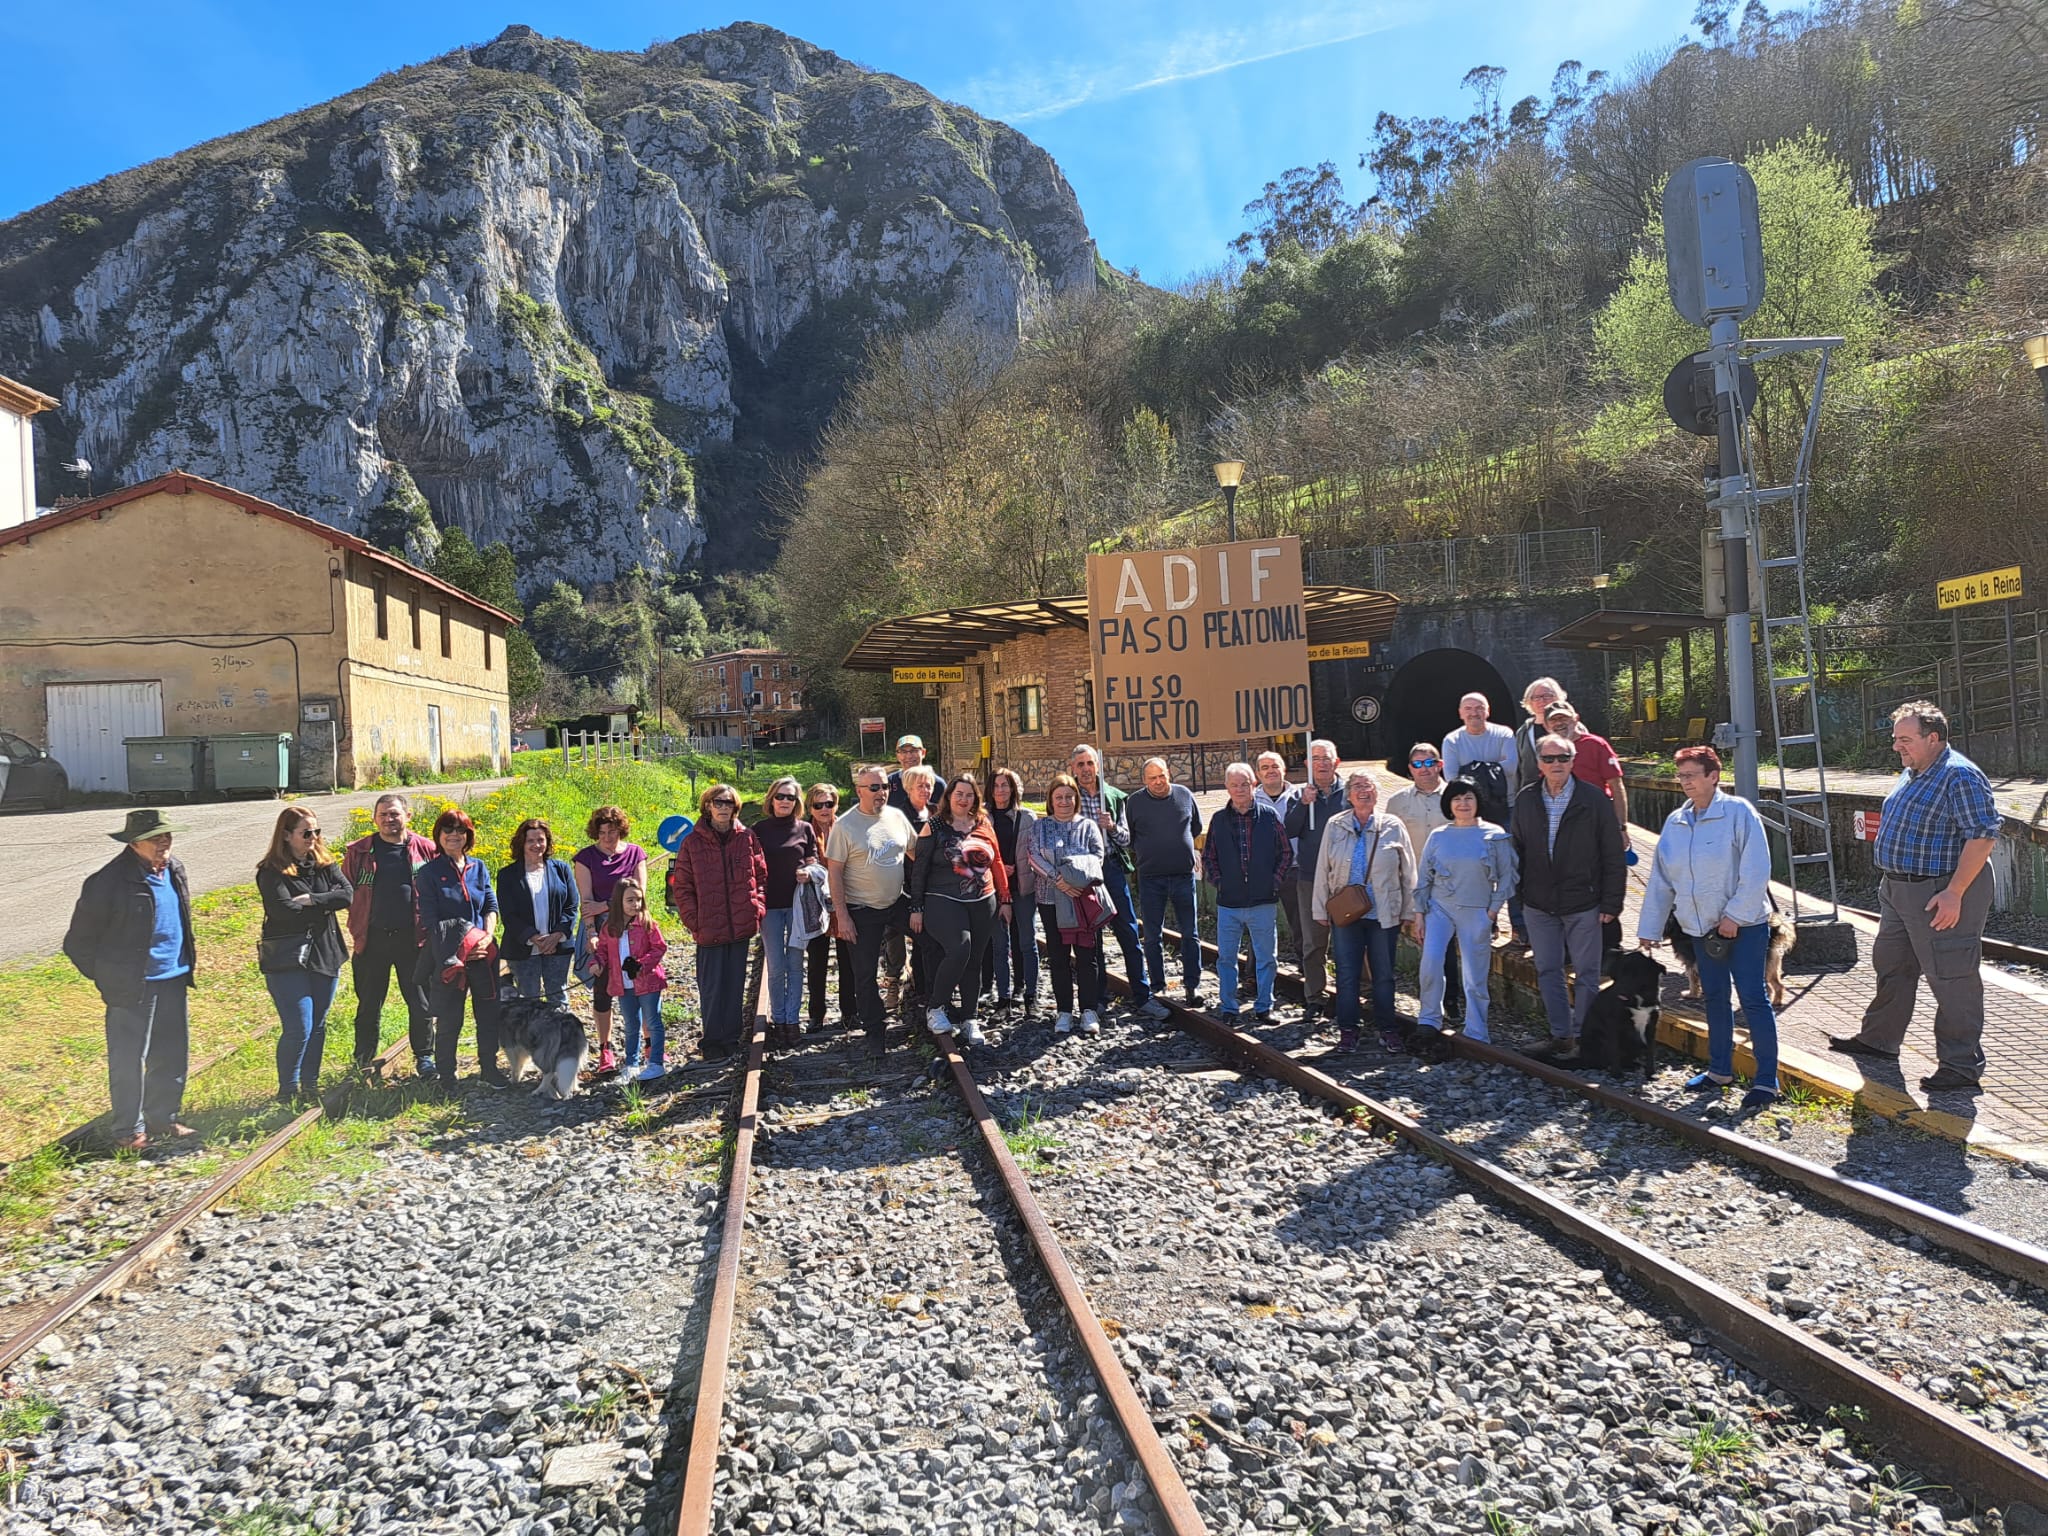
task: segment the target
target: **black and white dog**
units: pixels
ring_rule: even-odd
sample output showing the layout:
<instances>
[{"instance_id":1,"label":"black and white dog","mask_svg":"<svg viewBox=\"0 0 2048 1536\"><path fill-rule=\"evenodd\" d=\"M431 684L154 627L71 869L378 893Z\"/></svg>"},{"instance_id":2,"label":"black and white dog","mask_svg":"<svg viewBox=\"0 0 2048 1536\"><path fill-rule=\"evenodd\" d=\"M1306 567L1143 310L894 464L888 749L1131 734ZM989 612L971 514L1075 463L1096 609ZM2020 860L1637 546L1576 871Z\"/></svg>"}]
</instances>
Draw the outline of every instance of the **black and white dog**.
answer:
<instances>
[{"instance_id":1,"label":"black and white dog","mask_svg":"<svg viewBox=\"0 0 2048 1536\"><path fill-rule=\"evenodd\" d=\"M1610 965L1612 981L1597 994L1582 1032L1578 1062L1617 1076L1637 1066L1646 1079L1654 1073L1662 984L1667 969L1646 953L1627 950L1615 956Z\"/></svg>"},{"instance_id":2,"label":"black and white dog","mask_svg":"<svg viewBox=\"0 0 2048 1536\"><path fill-rule=\"evenodd\" d=\"M590 1056L588 1036L583 1022L564 1006L546 1000L521 998L509 977L501 979L499 995L499 1045L505 1055L511 1081L521 1082L528 1067L536 1068L540 1076L535 1096L561 1102L573 1096Z\"/></svg>"}]
</instances>

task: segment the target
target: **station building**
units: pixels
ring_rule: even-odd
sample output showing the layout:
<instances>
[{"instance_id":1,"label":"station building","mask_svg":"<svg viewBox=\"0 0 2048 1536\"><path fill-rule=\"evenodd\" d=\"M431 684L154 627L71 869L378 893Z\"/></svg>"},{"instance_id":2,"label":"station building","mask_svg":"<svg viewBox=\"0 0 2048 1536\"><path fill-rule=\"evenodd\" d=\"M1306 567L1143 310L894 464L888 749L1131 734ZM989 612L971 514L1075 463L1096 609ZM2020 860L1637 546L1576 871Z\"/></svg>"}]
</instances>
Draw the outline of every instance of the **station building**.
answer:
<instances>
[{"instance_id":1,"label":"station building","mask_svg":"<svg viewBox=\"0 0 2048 1536\"><path fill-rule=\"evenodd\" d=\"M938 670L940 677L924 686L935 696L940 720L937 742L927 742L929 759L944 776L969 771L984 780L992 767L1009 767L1019 773L1029 794L1040 796L1054 774L1065 770L1073 745L1085 741L1101 745L1087 630L1088 600L1077 595L952 609L885 620L872 625L844 659L848 671ZM1201 789L1221 786L1223 767L1272 747L1297 765L1306 757L1305 735L1249 736L1105 755L1105 776L1128 789L1140 783L1142 763L1152 755L1166 758L1176 781ZM1348 587L1308 586L1303 595L1309 647L1359 650L1385 642L1393 630L1399 603L1388 593ZM1330 734L1318 719L1318 734Z\"/></svg>"},{"instance_id":2,"label":"station building","mask_svg":"<svg viewBox=\"0 0 2048 1536\"><path fill-rule=\"evenodd\" d=\"M67 769L75 793L127 792L125 737L290 733L293 787L353 786L406 759L438 771L497 772L511 749L505 635L514 617L339 529L224 485L178 471L0 530L0 726L45 746Z\"/></svg>"},{"instance_id":3,"label":"station building","mask_svg":"<svg viewBox=\"0 0 2048 1536\"><path fill-rule=\"evenodd\" d=\"M706 655L689 663L695 684L689 714L691 736L701 740L738 742L751 722L755 746L801 741L809 735L810 717L803 704L804 685L800 663L786 652L765 648L743 648Z\"/></svg>"}]
</instances>

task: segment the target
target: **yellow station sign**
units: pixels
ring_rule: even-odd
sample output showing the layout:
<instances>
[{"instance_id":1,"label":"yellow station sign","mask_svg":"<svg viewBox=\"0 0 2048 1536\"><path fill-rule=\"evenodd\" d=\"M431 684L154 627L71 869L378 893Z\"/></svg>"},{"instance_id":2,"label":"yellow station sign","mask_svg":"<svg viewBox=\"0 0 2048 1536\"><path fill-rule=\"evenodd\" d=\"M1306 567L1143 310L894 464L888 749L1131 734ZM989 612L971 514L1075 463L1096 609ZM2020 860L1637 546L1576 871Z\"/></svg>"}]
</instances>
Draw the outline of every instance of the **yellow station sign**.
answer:
<instances>
[{"instance_id":1,"label":"yellow station sign","mask_svg":"<svg viewBox=\"0 0 2048 1536\"><path fill-rule=\"evenodd\" d=\"M2019 565L1937 581L1937 605L1942 610L1992 601L2020 599L2023 595L2022 569Z\"/></svg>"},{"instance_id":2,"label":"yellow station sign","mask_svg":"<svg viewBox=\"0 0 2048 1536\"><path fill-rule=\"evenodd\" d=\"M964 666L897 666L892 668L892 682L900 684L919 684L956 683L964 681Z\"/></svg>"},{"instance_id":3,"label":"yellow station sign","mask_svg":"<svg viewBox=\"0 0 2048 1536\"><path fill-rule=\"evenodd\" d=\"M1372 654L1372 644L1368 641L1318 645L1308 645L1307 657L1310 662L1365 658Z\"/></svg>"}]
</instances>

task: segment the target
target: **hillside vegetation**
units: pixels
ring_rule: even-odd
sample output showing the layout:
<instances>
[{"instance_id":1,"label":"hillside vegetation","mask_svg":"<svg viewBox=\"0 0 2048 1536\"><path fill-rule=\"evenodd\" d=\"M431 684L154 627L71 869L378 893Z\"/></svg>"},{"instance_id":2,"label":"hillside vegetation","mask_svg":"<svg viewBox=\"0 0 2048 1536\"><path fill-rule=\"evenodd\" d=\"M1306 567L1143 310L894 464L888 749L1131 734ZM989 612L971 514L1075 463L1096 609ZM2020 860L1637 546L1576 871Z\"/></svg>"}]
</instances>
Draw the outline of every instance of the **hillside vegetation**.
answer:
<instances>
[{"instance_id":1,"label":"hillside vegetation","mask_svg":"<svg viewBox=\"0 0 2048 1536\"><path fill-rule=\"evenodd\" d=\"M1712 446L1671 428L1657 400L1665 370L1706 341L1669 310L1656 205L1669 172L1698 155L1727 154L1750 167L1763 199L1769 300L1747 333L1844 335L1821 415L1813 508L1818 592L1840 612L1893 615L1931 607L1935 574L2017 562L2048 570L2048 461L2039 396L2018 341L2048 324L2048 12L2018 0L1831 0L1774 15L1755 0L1738 16L1710 0L1693 17L1697 38L1612 75L1565 60L1545 96L1504 103L1498 67L1473 68L1465 117L1381 118L1359 161L1377 190L1353 205L1334 163L1283 172L1251 206L1231 264L1172 293L1132 287L1049 302L1016 352L945 324L875 344L801 484L791 488L776 581L779 637L812 664L811 700L867 707L877 685L830 669L868 622L908 610L1079 590L1087 550L1222 536L1211 461L1245 459L1241 534L1300 533L1312 549L1594 524L1603 527L1619 605L1697 610L1701 477ZM1767 364L1756 422L1762 472L1789 475L1812 386L1811 362Z\"/></svg>"}]
</instances>

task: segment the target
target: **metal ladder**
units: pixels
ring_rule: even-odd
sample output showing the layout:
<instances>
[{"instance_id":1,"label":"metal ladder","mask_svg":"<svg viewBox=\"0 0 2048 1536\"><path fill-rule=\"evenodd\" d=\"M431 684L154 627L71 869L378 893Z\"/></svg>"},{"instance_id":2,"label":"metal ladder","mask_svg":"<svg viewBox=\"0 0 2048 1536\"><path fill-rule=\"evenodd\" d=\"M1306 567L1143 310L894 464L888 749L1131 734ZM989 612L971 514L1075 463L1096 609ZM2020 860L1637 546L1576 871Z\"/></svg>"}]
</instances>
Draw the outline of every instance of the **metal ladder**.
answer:
<instances>
[{"instance_id":1,"label":"metal ladder","mask_svg":"<svg viewBox=\"0 0 2048 1536\"><path fill-rule=\"evenodd\" d=\"M1744 341L1743 350L1752 363L1798 351L1819 350L1820 356L1794 474L1789 485L1746 492L1748 533L1757 580L1751 599L1762 648L1778 774L1778 816L1765 809L1765 824L1784 838L1794 923L1800 920L1801 871L1825 869L1827 912L1814 911L1815 920L1839 918L1838 880L1833 853L1821 725L1821 671L1809 614L1806 574L1808 497L1811 459L1828 365L1839 338ZM1789 527L1782 527L1778 544L1790 547L1774 554L1765 534L1775 520L1766 517L1766 508L1789 503ZM1795 753L1811 754L1814 788L1794 790L1789 776L1796 766L1787 760ZM1746 485L1755 486L1747 412L1742 413L1739 435ZM1783 613L1774 613L1770 599L1775 575L1781 592L1789 585L1792 597ZM1788 732L1785 720L1803 700L1805 723ZM1794 828L1806 828L1818 849L1801 852ZM1777 662L1782 647L1791 670L1780 676Z\"/></svg>"}]
</instances>

